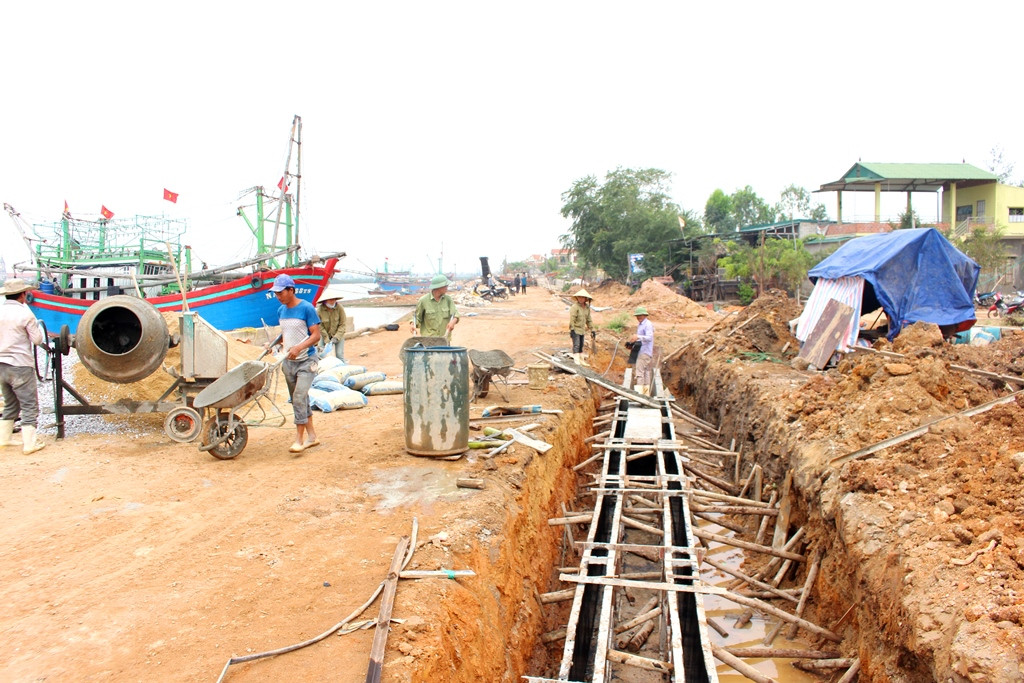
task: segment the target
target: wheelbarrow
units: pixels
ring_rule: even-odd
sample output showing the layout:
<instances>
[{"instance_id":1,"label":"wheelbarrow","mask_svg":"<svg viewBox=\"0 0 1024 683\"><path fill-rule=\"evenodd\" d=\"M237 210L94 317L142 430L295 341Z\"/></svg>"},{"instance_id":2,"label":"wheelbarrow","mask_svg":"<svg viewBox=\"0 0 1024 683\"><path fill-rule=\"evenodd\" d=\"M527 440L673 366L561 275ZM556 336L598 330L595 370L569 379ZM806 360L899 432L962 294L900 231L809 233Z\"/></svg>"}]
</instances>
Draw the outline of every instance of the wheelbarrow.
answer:
<instances>
[{"instance_id":1,"label":"wheelbarrow","mask_svg":"<svg viewBox=\"0 0 1024 683\"><path fill-rule=\"evenodd\" d=\"M474 402L479 397L487 397L492 379L496 380L495 385L504 400L508 403L508 398L498 385L499 381L507 386L507 377L511 373L514 363L511 357L505 352L501 350L480 351L476 350L469 350L468 354L472 368L473 389L470 402Z\"/></svg>"},{"instance_id":2,"label":"wheelbarrow","mask_svg":"<svg viewBox=\"0 0 1024 683\"><path fill-rule=\"evenodd\" d=\"M257 360L250 360L238 365L197 394L192 407L202 412L203 418L201 451L205 451L222 460L234 458L244 450L248 436L248 427L243 415L239 416L236 412L250 402L258 403L260 398L266 395L271 385L269 379L280 363L270 364ZM274 407L284 420L283 413L271 402Z\"/></svg>"}]
</instances>

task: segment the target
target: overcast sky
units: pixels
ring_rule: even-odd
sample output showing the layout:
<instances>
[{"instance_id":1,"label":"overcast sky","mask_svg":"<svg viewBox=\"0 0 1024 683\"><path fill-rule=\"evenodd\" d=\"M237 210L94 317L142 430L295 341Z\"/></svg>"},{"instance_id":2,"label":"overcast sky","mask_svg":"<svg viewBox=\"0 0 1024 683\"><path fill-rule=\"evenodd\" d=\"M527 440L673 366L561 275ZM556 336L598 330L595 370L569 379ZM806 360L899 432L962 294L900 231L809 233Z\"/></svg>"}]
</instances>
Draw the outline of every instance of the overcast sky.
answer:
<instances>
[{"instance_id":1,"label":"overcast sky","mask_svg":"<svg viewBox=\"0 0 1024 683\"><path fill-rule=\"evenodd\" d=\"M747 185L772 204L791 182L815 190L858 162L961 162L985 168L996 145L1024 177L1024 126L1021 122L1020 46L1011 29L1024 25L1024 3L621 2L261 2L58 2L6 3L0 13L3 105L0 109L0 200L12 204L31 222L57 221L66 199L73 214L96 218L103 204L120 217L165 213L190 220L189 244L209 263L226 263L251 254L253 240L235 212L242 191L255 185L274 186L282 173L292 115L303 117L303 240L309 250L349 252L346 267L408 267L425 272L444 251L444 269L478 270L477 256L488 255L494 264L552 250L570 225L560 216L561 196L579 178L623 168L657 168L673 173L673 197L685 209L700 211L715 188L730 192ZM873 195L844 195L844 219L873 214ZM10 221L2 215L3 255L9 263L21 257ZM923 219L935 218L935 195L917 195L914 202ZM161 200L164 186L181 195L177 205ZM816 195L834 217L835 195ZM906 202L901 195L885 207L895 215Z\"/></svg>"}]
</instances>

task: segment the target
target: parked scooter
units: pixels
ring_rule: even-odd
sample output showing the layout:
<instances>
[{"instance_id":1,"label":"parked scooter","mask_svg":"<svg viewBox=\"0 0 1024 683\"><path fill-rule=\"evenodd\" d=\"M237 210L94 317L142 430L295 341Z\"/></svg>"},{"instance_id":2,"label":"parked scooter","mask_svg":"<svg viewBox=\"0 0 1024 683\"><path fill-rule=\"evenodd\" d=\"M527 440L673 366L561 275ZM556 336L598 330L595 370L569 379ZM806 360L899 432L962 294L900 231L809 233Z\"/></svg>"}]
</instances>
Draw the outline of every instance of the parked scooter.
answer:
<instances>
[{"instance_id":1,"label":"parked scooter","mask_svg":"<svg viewBox=\"0 0 1024 683\"><path fill-rule=\"evenodd\" d=\"M991 292L977 293L975 295L974 303L976 308L988 308L995 303L998 292L994 291L989 291Z\"/></svg>"},{"instance_id":2,"label":"parked scooter","mask_svg":"<svg viewBox=\"0 0 1024 683\"><path fill-rule=\"evenodd\" d=\"M1017 292L1018 297L1014 301L1007 303L999 292L995 292L995 302L988 308L988 317L993 318L1016 314L1019 312L1023 313L1022 308L1024 305L1024 293Z\"/></svg>"}]
</instances>

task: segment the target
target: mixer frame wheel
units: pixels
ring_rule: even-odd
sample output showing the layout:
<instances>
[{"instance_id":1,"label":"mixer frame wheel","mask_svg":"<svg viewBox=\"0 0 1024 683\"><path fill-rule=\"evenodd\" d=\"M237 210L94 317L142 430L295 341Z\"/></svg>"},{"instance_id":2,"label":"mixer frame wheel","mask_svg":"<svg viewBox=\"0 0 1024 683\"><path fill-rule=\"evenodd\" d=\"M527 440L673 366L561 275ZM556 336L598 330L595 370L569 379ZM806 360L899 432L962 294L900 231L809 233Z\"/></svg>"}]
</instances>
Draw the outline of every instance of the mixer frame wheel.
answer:
<instances>
[{"instance_id":1,"label":"mixer frame wheel","mask_svg":"<svg viewBox=\"0 0 1024 683\"><path fill-rule=\"evenodd\" d=\"M164 432L173 440L180 443L186 443L194 441L202 433L203 425L202 417L199 412L190 407L180 407L169 411L164 422Z\"/></svg>"}]
</instances>

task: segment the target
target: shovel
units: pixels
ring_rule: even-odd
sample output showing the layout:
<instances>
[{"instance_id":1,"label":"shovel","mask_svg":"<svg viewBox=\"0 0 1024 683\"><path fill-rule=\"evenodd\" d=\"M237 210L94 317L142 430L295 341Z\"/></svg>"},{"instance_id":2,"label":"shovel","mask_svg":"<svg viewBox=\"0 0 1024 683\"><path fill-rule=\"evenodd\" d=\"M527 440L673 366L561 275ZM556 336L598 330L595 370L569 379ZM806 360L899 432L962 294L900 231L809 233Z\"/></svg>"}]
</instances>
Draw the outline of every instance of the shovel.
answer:
<instances>
[{"instance_id":1,"label":"shovel","mask_svg":"<svg viewBox=\"0 0 1024 683\"><path fill-rule=\"evenodd\" d=\"M596 331L591 330L591 359L596 361Z\"/></svg>"}]
</instances>

